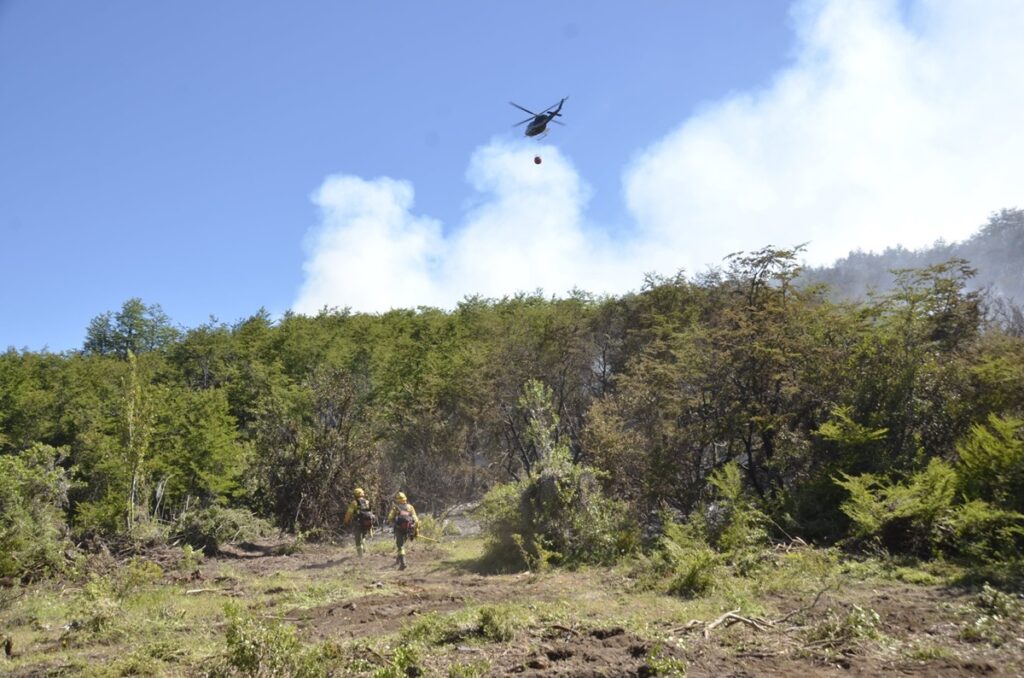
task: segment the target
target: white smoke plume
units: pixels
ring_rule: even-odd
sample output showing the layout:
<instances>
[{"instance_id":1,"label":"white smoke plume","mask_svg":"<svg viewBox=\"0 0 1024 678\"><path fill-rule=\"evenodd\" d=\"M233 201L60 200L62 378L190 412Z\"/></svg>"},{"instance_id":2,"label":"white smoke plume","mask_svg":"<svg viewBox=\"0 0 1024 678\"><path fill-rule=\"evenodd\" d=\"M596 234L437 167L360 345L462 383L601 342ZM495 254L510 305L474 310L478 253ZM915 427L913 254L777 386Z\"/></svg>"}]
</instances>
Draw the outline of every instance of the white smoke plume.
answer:
<instances>
[{"instance_id":1,"label":"white smoke plume","mask_svg":"<svg viewBox=\"0 0 1024 678\"><path fill-rule=\"evenodd\" d=\"M854 249L878 249L898 244L911 247L968 236L995 209L1024 205L1020 166L1024 145L1019 119L1024 116L1024 1L1012 0L808 0L793 7L797 43L794 60L763 88L711 102L665 137L640 152L624 173L625 201L634 220L611 237L588 224L585 213L589 189L569 160L552 147L543 148L544 166L534 167L527 147L495 141L476 150L466 175L483 200L446 236L438 221L414 215L412 186L387 178L368 181L349 176L329 177L313 198L322 210L322 221L310 238L305 280L294 310L311 313L324 306L348 306L366 312L421 305L451 306L467 294L495 296L537 289L562 294L575 287L597 292L621 292L639 286L644 272L698 271L736 250L808 242L807 259L823 264Z\"/></svg>"}]
</instances>

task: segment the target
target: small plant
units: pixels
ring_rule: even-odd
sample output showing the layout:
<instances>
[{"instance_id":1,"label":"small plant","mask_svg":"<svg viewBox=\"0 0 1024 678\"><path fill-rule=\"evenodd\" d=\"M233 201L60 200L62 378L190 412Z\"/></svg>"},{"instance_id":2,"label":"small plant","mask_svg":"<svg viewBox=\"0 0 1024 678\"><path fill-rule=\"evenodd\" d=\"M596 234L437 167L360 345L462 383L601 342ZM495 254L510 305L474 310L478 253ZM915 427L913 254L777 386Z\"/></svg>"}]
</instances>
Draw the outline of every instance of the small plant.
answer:
<instances>
[{"instance_id":1,"label":"small plant","mask_svg":"<svg viewBox=\"0 0 1024 678\"><path fill-rule=\"evenodd\" d=\"M120 628L118 623L122 616L123 612L115 594L115 587L109 579L93 575L83 587L82 591L72 605L72 618L65 626L65 631L61 638L62 644L79 645L84 642L103 642L116 639L120 634Z\"/></svg>"},{"instance_id":2,"label":"small plant","mask_svg":"<svg viewBox=\"0 0 1024 678\"><path fill-rule=\"evenodd\" d=\"M416 526L418 536L422 536L432 539L439 539L443 534L443 525L430 514L419 514Z\"/></svg>"},{"instance_id":3,"label":"small plant","mask_svg":"<svg viewBox=\"0 0 1024 678\"><path fill-rule=\"evenodd\" d=\"M639 559L639 566L634 572L642 588L656 588L658 580L663 582L665 577L671 578L665 590L670 594L685 597L696 597L712 591L716 587L720 574L720 556L708 544L700 527L693 523L680 524L670 522L665 525L664 532L653 554Z\"/></svg>"},{"instance_id":4,"label":"small plant","mask_svg":"<svg viewBox=\"0 0 1024 678\"><path fill-rule=\"evenodd\" d=\"M233 670L247 676L311 676L322 675L322 667L317 666L317 653L308 651L297 638L296 630L293 626L274 621L266 621L255 618L245 613L237 605L229 604L225 609L228 622L226 633L228 675Z\"/></svg>"},{"instance_id":5,"label":"small plant","mask_svg":"<svg viewBox=\"0 0 1024 678\"><path fill-rule=\"evenodd\" d=\"M960 639L971 643L984 642L994 647L1002 646L1006 639L1003 634L1003 621L997 616L982 614L971 623L962 628L959 635Z\"/></svg>"},{"instance_id":6,"label":"small plant","mask_svg":"<svg viewBox=\"0 0 1024 678\"><path fill-rule=\"evenodd\" d=\"M479 610L479 632L482 637L491 641L504 643L512 640L518 631L527 626L531 620L529 615L521 608L514 605L502 604L485 606Z\"/></svg>"},{"instance_id":7,"label":"small plant","mask_svg":"<svg viewBox=\"0 0 1024 678\"><path fill-rule=\"evenodd\" d=\"M379 668L372 674L374 678L405 678L409 676L419 676L424 674L418 665L420 661L420 650L416 644L404 644L396 647L387 666Z\"/></svg>"},{"instance_id":8,"label":"small plant","mask_svg":"<svg viewBox=\"0 0 1024 678\"><path fill-rule=\"evenodd\" d=\"M401 638L406 642L418 642L430 645L441 645L457 642L473 632L472 625L464 622L455 615L443 615L436 612L431 612L420 616L411 624L402 629Z\"/></svg>"},{"instance_id":9,"label":"small plant","mask_svg":"<svg viewBox=\"0 0 1024 678\"><path fill-rule=\"evenodd\" d=\"M491 669L491 662L485 659L482 659L470 662L458 662L451 665L448 669L448 678L478 678L487 675Z\"/></svg>"},{"instance_id":10,"label":"small plant","mask_svg":"<svg viewBox=\"0 0 1024 678\"><path fill-rule=\"evenodd\" d=\"M180 571L189 572L195 571L201 564L205 557L203 552L195 549L189 544L185 544L181 549L181 557L177 563L177 567Z\"/></svg>"},{"instance_id":11,"label":"small plant","mask_svg":"<svg viewBox=\"0 0 1024 678\"><path fill-rule=\"evenodd\" d=\"M827 646L838 647L859 639L877 639L881 636L878 630L880 618L877 612L869 608L862 608L857 605L853 605L844 615L838 614L830 608L826 619L813 626L808 632L807 639L811 642Z\"/></svg>"},{"instance_id":12,"label":"small plant","mask_svg":"<svg viewBox=\"0 0 1024 678\"><path fill-rule=\"evenodd\" d=\"M277 556L287 556L294 555L301 552L308 540L308 534L304 532L299 531L291 542L277 546L273 550L273 554Z\"/></svg>"},{"instance_id":13,"label":"small plant","mask_svg":"<svg viewBox=\"0 0 1024 678\"><path fill-rule=\"evenodd\" d=\"M948 660L956 657L955 653L948 649L942 646L931 644L923 644L915 647L906 654L908 658L915 661L924 662L940 660Z\"/></svg>"},{"instance_id":14,"label":"small plant","mask_svg":"<svg viewBox=\"0 0 1024 678\"><path fill-rule=\"evenodd\" d=\"M685 676L687 669L685 661L681 659L667 654L662 646L657 646L648 652L646 659L647 675L670 676ZM642 669L641 675L645 675Z\"/></svg>"},{"instance_id":15,"label":"small plant","mask_svg":"<svg viewBox=\"0 0 1024 678\"><path fill-rule=\"evenodd\" d=\"M697 597L710 592L715 589L718 578L718 555L710 549L689 551L678 563L676 575L672 578L668 586L667 592L673 595L688 598Z\"/></svg>"},{"instance_id":16,"label":"small plant","mask_svg":"<svg viewBox=\"0 0 1024 678\"><path fill-rule=\"evenodd\" d=\"M985 583L977 597L975 605L986 614L1004 619L1013 619L1019 617L1022 612L1021 602L1010 595L996 589Z\"/></svg>"},{"instance_id":17,"label":"small plant","mask_svg":"<svg viewBox=\"0 0 1024 678\"><path fill-rule=\"evenodd\" d=\"M896 579L910 584L927 586L932 585L936 585L940 583L940 579L931 573L916 568L908 567L897 567L894 573Z\"/></svg>"},{"instance_id":18,"label":"small plant","mask_svg":"<svg viewBox=\"0 0 1024 678\"><path fill-rule=\"evenodd\" d=\"M152 585L158 582L163 578L164 572L160 565L150 560L137 557L130 560L127 566L120 571L114 582L114 587L117 597L122 599L137 589Z\"/></svg>"}]
</instances>

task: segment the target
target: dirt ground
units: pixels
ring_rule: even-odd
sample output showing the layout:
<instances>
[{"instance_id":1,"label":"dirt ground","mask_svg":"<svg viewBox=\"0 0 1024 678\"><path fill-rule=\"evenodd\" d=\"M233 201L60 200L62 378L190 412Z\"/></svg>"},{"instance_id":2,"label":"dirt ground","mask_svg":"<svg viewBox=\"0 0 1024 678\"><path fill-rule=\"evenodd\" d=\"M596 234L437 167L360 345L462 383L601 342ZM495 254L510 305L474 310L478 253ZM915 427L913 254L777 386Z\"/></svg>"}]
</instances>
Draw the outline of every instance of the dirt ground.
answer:
<instances>
[{"instance_id":1,"label":"dirt ground","mask_svg":"<svg viewBox=\"0 0 1024 678\"><path fill-rule=\"evenodd\" d=\"M503 643L478 635L429 644L410 675L640 676L665 675L710 676L834 676L838 675L1011 676L1024 674L1024 602L1006 593L987 607L978 590L932 585L914 585L893 579L849 577L838 587L815 591L813 583L780 586L743 599L720 593L691 600L636 590L624 568L589 568L574 572L556 569L540 573L482 574L475 570L481 544L479 537L445 539L443 544L420 540L410 548L408 570L396 569L392 544L382 534L359 559L350 543L305 545L289 554L286 542L237 545L189 570L165 564L162 578L123 598L118 613L128 631L101 641L77 644L72 631L86 590L66 582L18 593L22 602L0 612L0 632L10 632L15 641L12 659L0 659L0 674L19 676L80 675L203 675L205 666L225 653L225 602L234 601L256 617L291 624L306 647L334 643L367 659L366 667L387 667L416 623L471 618L484 607L507 605L529 619Z\"/></svg>"},{"instance_id":2,"label":"dirt ground","mask_svg":"<svg viewBox=\"0 0 1024 678\"><path fill-rule=\"evenodd\" d=\"M659 619L658 607L644 615L644 603L635 601L615 572L605 570L487 575L475 573L443 547L421 542L410 555L410 568L403 573L395 568L392 553L376 551L359 560L346 546L312 546L293 556L269 556L256 552L237 551L234 557L209 563L210 577L226 559L236 570L260 576L284 572L350 572L355 595L314 607L282 610L283 617L296 625L305 641L377 638L398 632L418 616L433 612L447 614L474 605L503 602L550 606L567 611L564 623L538 622L523 638L504 645L456 645L454 656L487 658L490 675L571 676L656 675L652 652L662 661L682 660L688 676L810 676L895 674L933 676L1024 675L1024 629L1008 620L983 620L997 630L998 640L973 638L963 630L984 617L973 603L976 592L939 586L921 586L892 581L868 584L849 582L838 592L826 591L811 608L780 622L786 613L810 606L812 601L802 594L776 594L764 605L780 613L741 621L728 619L712 630L703 631L716 617L682 622L675 611ZM870 635L852 638L843 627L843 619L878 614ZM634 628L638 617L645 619L643 635L618 623L627 609ZM833 628L834 634L808 641L808 630ZM444 666L426 666L427 673L444 672Z\"/></svg>"}]
</instances>

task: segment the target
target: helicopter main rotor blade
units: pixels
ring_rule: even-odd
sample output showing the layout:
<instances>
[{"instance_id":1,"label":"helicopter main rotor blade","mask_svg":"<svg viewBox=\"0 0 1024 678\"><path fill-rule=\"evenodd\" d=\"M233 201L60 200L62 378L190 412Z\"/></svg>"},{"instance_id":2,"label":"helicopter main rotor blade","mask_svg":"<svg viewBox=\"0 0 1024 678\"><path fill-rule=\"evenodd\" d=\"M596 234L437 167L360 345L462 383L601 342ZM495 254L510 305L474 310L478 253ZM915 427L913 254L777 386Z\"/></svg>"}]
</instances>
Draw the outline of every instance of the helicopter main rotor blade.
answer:
<instances>
[{"instance_id":1,"label":"helicopter main rotor blade","mask_svg":"<svg viewBox=\"0 0 1024 678\"><path fill-rule=\"evenodd\" d=\"M532 116L536 116L539 115L515 103L510 101L509 104L523 111L528 113Z\"/></svg>"},{"instance_id":2,"label":"helicopter main rotor blade","mask_svg":"<svg viewBox=\"0 0 1024 678\"><path fill-rule=\"evenodd\" d=\"M549 121L559 125L564 126L567 124L560 121L552 119L553 120Z\"/></svg>"},{"instance_id":3,"label":"helicopter main rotor blade","mask_svg":"<svg viewBox=\"0 0 1024 678\"><path fill-rule=\"evenodd\" d=\"M525 123L531 121L535 118L531 117L514 124L513 127L516 127Z\"/></svg>"}]
</instances>

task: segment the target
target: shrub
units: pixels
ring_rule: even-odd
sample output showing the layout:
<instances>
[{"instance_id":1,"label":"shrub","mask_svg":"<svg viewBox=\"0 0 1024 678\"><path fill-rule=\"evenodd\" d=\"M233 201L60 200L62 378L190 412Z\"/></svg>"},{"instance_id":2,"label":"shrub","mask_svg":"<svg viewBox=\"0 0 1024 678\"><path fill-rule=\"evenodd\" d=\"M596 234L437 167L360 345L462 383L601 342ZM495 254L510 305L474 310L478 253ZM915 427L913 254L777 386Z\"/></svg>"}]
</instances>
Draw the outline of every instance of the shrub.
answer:
<instances>
[{"instance_id":1,"label":"shrub","mask_svg":"<svg viewBox=\"0 0 1024 678\"><path fill-rule=\"evenodd\" d=\"M245 613L236 605L230 604L225 607L227 619L226 639L227 649L226 657L227 667L219 673L227 674L238 673L247 676L267 676L310 677L324 675L324 668L319 665L317 648L305 648L297 637L295 627L273 620L261 620Z\"/></svg>"},{"instance_id":2,"label":"shrub","mask_svg":"<svg viewBox=\"0 0 1024 678\"><path fill-rule=\"evenodd\" d=\"M1020 600L1011 595L998 590L985 583L978 595L975 604L979 609L988 614L1004 619L1022 619L1024 615L1024 608Z\"/></svg>"},{"instance_id":3,"label":"shrub","mask_svg":"<svg viewBox=\"0 0 1024 678\"><path fill-rule=\"evenodd\" d=\"M473 633L472 624L455 615L442 615L433 611L416 618L412 623L405 626L401 633L402 640L407 643L421 642L430 645L441 645L456 642Z\"/></svg>"},{"instance_id":4,"label":"shrub","mask_svg":"<svg viewBox=\"0 0 1024 678\"><path fill-rule=\"evenodd\" d=\"M857 639L877 639L881 636L878 627L880 623L880 618L877 612L870 608L862 608L854 603L845 613L838 613L833 608L828 609L826 618L809 628L806 635L808 641L836 647L845 645Z\"/></svg>"},{"instance_id":5,"label":"shrub","mask_svg":"<svg viewBox=\"0 0 1024 678\"><path fill-rule=\"evenodd\" d=\"M187 512L177 518L172 528L173 536L208 555L215 555L223 544L239 541L249 540L269 535L272 529L268 523L258 518L245 509L232 509L215 506Z\"/></svg>"},{"instance_id":6,"label":"shrub","mask_svg":"<svg viewBox=\"0 0 1024 678\"><path fill-rule=\"evenodd\" d=\"M164 572L159 564L139 557L131 558L127 566L119 570L114 582L114 589L118 598L123 598L137 589L156 584L163 578Z\"/></svg>"},{"instance_id":7,"label":"shrub","mask_svg":"<svg viewBox=\"0 0 1024 678\"><path fill-rule=\"evenodd\" d=\"M479 611L479 632L482 637L493 642L504 643L510 642L514 638L516 633L527 626L533 619L520 607L509 604L483 606Z\"/></svg>"},{"instance_id":8,"label":"shrub","mask_svg":"<svg viewBox=\"0 0 1024 678\"><path fill-rule=\"evenodd\" d=\"M1024 516L1016 512L1004 510L981 500L974 500L956 508L946 521L947 537L944 546L947 551L964 556L973 561L984 563L1005 562L1019 557L1024 551Z\"/></svg>"},{"instance_id":9,"label":"shrub","mask_svg":"<svg viewBox=\"0 0 1024 678\"><path fill-rule=\"evenodd\" d=\"M63 510L67 503L67 494L70 484L67 471L59 466L65 455L65 450L41 444L37 444L20 454L0 456L0 515L4 516L0 524L0 576L36 578L61 571L64 565L64 551L69 546Z\"/></svg>"},{"instance_id":10,"label":"shrub","mask_svg":"<svg viewBox=\"0 0 1024 678\"><path fill-rule=\"evenodd\" d=\"M712 591L716 586L721 558L707 543L700 529L692 523L684 525L668 523L658 545L659 557L673 575L668 585L667 592L674 595L686 597L694 597Z\"/></svg>"},{"instance_id":11,"label":"shrub","mask_svg":"<svg viewBox=\"0 0 1024 678\"><path fill-rule=\"evenodd\" d=\"M411 645L401 645L395 648L389 664L376 670L373 674L373 678L405 678L409 676L418 676L424 674L418 666L420 659L419 647L412 643Z\"/></svg>"},{"instance_id":12,"label":"shrub","mask_svg":"<svg viewBox=\"0 0 1024 678\"><path fill-rule=\"evenodd\" d=\"M705 509L702 513L709 542L734 562L741 559L752 551L759 551L769 542L766 526L768 520L766 515L751 502L745 494L739 468L736 463L730 463L714 472L708 481L716 489L717 499L713 505Z\"/></svg>"},{"instance_id":13,"label":"shrub","mask_svg":"<svg viewBox=\"0 0 1024 678\"><path fill-rule=\"evenodd\" d=\"M176 565L177 569L184 572L191 572L198 569L204 558L204 553L193 548L191 544L186 544L181 547L181 556Z\"/></svg>"},{"instance_id":14,"label":"shrub","mask_svg":"<svg viewBox=\"0 0 1024 678\"><path fill-rule=\"evenodd\" d=\"M991 415L986 425L974 424L968 436L956 447L960 460L958 468L962 489L968 497L987 500L1002 508L1024 513L1024 494L1020 490L1024 485L1024 421Z\"/></svg>"},{"instance_id":15,"label":"shrub","mask_svg":"<svg viewBox=\"0 0 1024 678\"><path fill-rule=\"evenodd\" d=\"M714 590L717 580L718 556L711 549L692 551L677 565L676 573L668 585L667 592L673 595L690 598L699 596Z\"/></svg>"},{"instance_id":16,"label":"shrub","mask_svg":"<svg viewBox=\"0 0 1024 678\"><path fill-rule=\"evenodd\" d=\"M837 483L849 492L849 497L840 507L851 520L853 536L864 539L878 539L885 548L894 553L902 552L930 556L940 537L939 526L952 515L957 479L955 470L940 459L932 459L926 468L910 477L906 483L889 482L870 474L853 477L843 473L843 479L836 479Z\"/></svg>"},{"instance_id":17,"label":"shrub","mask_svg":"<svg viewBox=\"0 0 1024 678\"><path fill-rule=\"evenodd\" d=\"M537 458L531 467L529 476L518 482L496 486L485 496L478 510L488 541L484 559L505 569L520 568L541 568L550 563L556 565L573 565L587 563L610 563L626 552L634 550L638 542L636 522L625 503L605 497L598 482L599 472L591 467L574 463L567 447L557 442L556 433L558 419L551 402L551 391L538 382L530 381L525 386L519 405L530 413L524 436Z\"/></svg>"},{"instance_id":18,"label":"shrub","mask_svg":"<svg viewBox=\"0 0 1024 678\"><path fill-rule=\"evenodd\" d=\"M457 662L452 664L448 669L448 678L478 678L489 674L491 670L491 662L486 659L481 659L469 662Z\"/></svg>"},{"instance_id":19,"label":"shrub","mask_svg":"<svg viewBox=\"0 0 1024 678\"><path fill-rule=\"evenodd\" d=\"M622 554L634 550L638 542L636 525L625 502L606 498L597 481L597 473L593 468L571 462L567 448L556 448L538 467L538 474L519 482L496 486L484 497L478 512L488 538L485 560L500 564L510 569L521 568L539 569L547 565L607 564L613 562Z\"/></svg>"},{"instance_id":20,"label":"shrub","mask_svg":"<svg viewBox=\"0 0 1024 678\"><path fill-rule=\"evenodd\" d=\"M674 595L685 597L695 597L709 592L717 588L719 578L724 574L722 570L723 559L707 542L699 525L692 521L681 524L667 521L664 531L650 555L639 554L631 573L639 589L647 590L661 590Z\"/></svg>"},{"instance_id":21,"label":"shrub","mask_svg":"<svg viewBox=\"0 0 1024 678\"><path fill-rule=\"evenodd\" d=\"M114 640L121 636L123 630L120 625L123 614L114 583L108 578L93 575L85 584L81 592L73 601L71 607L71 619L67 625L61 639L62 644L76 646L89 642L102 642Z\"/></svg>"}]
</instances>

